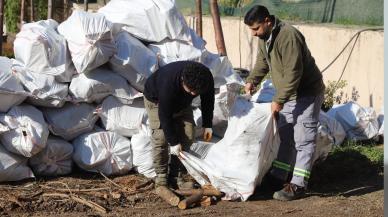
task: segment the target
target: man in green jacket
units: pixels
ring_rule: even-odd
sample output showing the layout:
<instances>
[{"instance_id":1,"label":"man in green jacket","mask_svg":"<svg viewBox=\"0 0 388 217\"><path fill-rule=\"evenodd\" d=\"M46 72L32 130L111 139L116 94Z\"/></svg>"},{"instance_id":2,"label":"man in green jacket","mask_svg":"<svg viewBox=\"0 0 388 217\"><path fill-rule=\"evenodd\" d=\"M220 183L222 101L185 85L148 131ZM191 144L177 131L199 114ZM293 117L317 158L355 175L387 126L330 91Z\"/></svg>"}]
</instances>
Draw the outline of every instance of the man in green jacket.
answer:
<instances>
[{"instance_id":1,"label":"man in green jacket","mask_svg":"<svg viewBox=\"0 0 388 217\"><path fill-rule=\"evenodd\" d=\"M244 22L251 30L253 36L259 37L259 42L257 58L254 68L248 77L245 89L246 93L251 94L252 90L260 83L267 73L270 73L276 92L271 105L272 114L277 118L280 138L281 142L277 158L274 162L270 174L273 183L282 182L284 187L273 195L274 199L283 200L291 200L299 198L303 196L307 185L313 163L312 158L316 148L315 140L320 109L323 101L323 96L325 87L323 82L321 73L317 66L308 48L303 35L294 27L283 22L269 13L266 7L259 5L255 5L245 15ZM292 173L292 178L287 176ZM289 184L286 180L290 180Z\"/></svg>"}]
</instances>

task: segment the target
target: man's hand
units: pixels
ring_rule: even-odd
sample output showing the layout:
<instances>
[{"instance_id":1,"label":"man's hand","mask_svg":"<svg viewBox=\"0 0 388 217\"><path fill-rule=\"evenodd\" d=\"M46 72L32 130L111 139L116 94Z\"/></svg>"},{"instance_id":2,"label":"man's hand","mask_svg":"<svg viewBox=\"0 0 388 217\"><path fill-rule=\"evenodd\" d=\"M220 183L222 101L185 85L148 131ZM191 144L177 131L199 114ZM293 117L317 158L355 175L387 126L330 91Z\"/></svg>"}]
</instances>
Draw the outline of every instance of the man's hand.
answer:
<instances>
[{"instance_id":1,"label":"man's hand","mask_svg":"<svg viewBox=\"0 0 388 217\"><path fill-rule=\"evenodd\" d=\"M170 146L170 154L174 155L179 156L180 152L182 151L182 147L181 144L178 144L174 146Z\"/></svg>"},{"instance_id":2,"label":"man's hand","mask_svg":"<svg viewBox=\"0 0 388 217\"><path fill-rule=\"evenodd\" d=\"M271 112L274 117L277 118L279 113L283 108L283 104L280 104L276 102L272 102L271 105Z\"/></svg>"},{"instance_id":3,"label":"man's hand","mask_svg":"<svg viewBox=\"0 0 388 217\"><path fill-rule=\"evenodd\" d=\"M252 91L254 90L254 85L252 83L248 82L248 84L247 82L244 89L246 94L251 95L252 95Z\"/></svg>"},{"instance_id":4,"label":"man's hand","mask_svg":"<svg viewBox=\"0 0 388 217\"><path fill-rule=\"evenodd\" d=\"M212 138L212 132L213 134L212 128L204 128L204 130L203 137L204 141L209 142Z\"/></svg>"}]
</instances>

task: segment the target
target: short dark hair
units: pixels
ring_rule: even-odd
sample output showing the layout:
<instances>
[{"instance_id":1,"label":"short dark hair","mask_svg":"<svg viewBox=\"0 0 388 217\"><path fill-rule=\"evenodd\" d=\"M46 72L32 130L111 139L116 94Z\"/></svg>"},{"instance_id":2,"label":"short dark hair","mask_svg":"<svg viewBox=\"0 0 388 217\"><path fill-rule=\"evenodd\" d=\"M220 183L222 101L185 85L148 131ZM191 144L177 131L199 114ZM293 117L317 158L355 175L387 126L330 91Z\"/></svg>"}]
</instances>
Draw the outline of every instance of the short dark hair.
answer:
<instances>
[{"instance_id":1,"label":"short dark hair","mask_svg":"<svg viewBox=\"0 0 388 217\"><path fill-rule=\"evenodd\" d=\"M183 70L183 73L182 78L184 83L189 89L197 94L201 94L209 90L209 88L215 88L210 86L215 82L211 82L213 79L212 75L209 69L204 65L200 63L196 62L188 61Z\"/></svg>"},{"instance_id":2,"label":"short dark hair","mask_svg":"<svg viewBox=\"0 0 388 217\"><path fill-rule=\"evenodd\" d=\"M249 26L253 25L256 22L263 22L266 17L270 17L271 16L268 10L265 6L259 5L255 5L246 13L244 19L244 23Z\"/></svg>"}]
</instances>

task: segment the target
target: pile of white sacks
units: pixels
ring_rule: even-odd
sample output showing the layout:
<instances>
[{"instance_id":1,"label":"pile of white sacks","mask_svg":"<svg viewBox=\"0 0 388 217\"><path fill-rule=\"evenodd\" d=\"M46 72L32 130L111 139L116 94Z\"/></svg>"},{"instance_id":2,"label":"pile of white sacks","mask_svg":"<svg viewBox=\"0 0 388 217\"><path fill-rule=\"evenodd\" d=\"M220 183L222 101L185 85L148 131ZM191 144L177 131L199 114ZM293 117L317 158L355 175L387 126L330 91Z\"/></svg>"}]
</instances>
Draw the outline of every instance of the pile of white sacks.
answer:
<instances>
[{"instance_id":1,"label":"pile of white sacks","mask_svg":"<svg viewBox=\"0 0 388 217\"><path fill-rule=\"evenodd\" d=\"M269 100L263 100L257 103L238 96L243 81L234 71L228 59L209 52L205 49L205 42L188 27L183 17L176 8L173 0L112 0L95 14L76 10L65 22L59 24L53 20L40 21L23 25L14 42L15 59L0 58L0 181L15 181L39 175L56 176L71 173L75 163L81 169L93 172L101 172L107 175L125 174L132 170L151 178L156 176L152 165L152 149L142 93L146 78L163 65L180 60L191 60L200 62L209 67L214 77L217 90L213 123L216 137L212 143L196 142L189 153L183 153L182 161L200 184L210 183L227 194L226 199L241 197L245 201L268 170L277 154L279 139L274 122L271 117ZM333 119L322 113L318 150L315 159L325 159L333 144L341 144L345 134L341 126ZM192 103L198 130L201 126L199 98ZM268 98L268 92L261 90L258 98Z\"/></svg>"},{"instance_id":2,"label":"pile of white sacks","mask_svg":"<svg viewBox=\"0 0 388 217\"><path fill-rule=\"evenodd\" d=\"M236 74L227 58L208 52L205 48L205 42L188 27L184 19L171 0L131 0L114 0L94 14L76 10L65 22L59 24L53 20L45 20L23 25L14 42L15 60L0 56L0 181L14 181L39 175L55 176L70 174L75 164L82 169L93 172L101 172L107 175L124 174L134 170L148 177L154 177L155 173L152 164L152 151L142 93L146 79L160 67L174 61L189 60L201 62L209 67L215 79L215 88L233 84L238 86L243 84L241 78Z\"/></svg>"}]
</instances>

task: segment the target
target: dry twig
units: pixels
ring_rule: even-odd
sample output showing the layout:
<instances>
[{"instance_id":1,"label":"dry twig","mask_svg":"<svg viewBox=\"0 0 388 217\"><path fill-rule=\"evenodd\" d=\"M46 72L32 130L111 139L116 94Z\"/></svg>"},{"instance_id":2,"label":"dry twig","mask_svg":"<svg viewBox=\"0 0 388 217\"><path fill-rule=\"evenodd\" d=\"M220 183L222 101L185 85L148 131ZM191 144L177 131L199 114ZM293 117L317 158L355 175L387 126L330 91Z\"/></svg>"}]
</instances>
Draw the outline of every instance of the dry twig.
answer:
<instances>
[{"instance_id":1,"label":"dry twig","mask_svg":"<svg viewBox=\"0 0 388 217\"><path fill-rule=\"evenodd\" d=\"M77 202L87 206L93 209L94 209L99 212L106 214L107 212L107 210L103 207L96 203L91 201L89 201L83 198L78 196L65 194L59 193L45 193L44 192L43 197L57 197L68 198L73 200Z\"/></svg>"}]
</instances>

